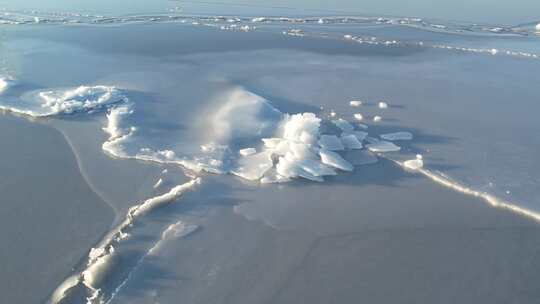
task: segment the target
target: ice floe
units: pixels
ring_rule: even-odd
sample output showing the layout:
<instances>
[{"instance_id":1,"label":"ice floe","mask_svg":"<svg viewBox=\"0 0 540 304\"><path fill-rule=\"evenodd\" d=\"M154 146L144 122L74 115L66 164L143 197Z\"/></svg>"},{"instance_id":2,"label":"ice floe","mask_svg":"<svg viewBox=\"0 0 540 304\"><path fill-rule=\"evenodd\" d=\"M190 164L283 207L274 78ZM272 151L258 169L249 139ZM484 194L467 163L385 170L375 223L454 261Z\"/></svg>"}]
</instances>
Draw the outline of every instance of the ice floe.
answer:
<instances>
[{"instance_id":1,"label":"ice floe","mask_svg":"<svg viewBox=\"0 0 540 304\"><path fill-rule=\"evenodd\" d=\"M366 146L370 151L378 153L392 152L396 152L401 150L401 148L393 143L388 141L384 141L382 140L380 141L374 142L367 145Z\"/></svg>"},{"instance_id":2,"label":"ice floe","mask_svg":"<svg viewBox=\"0 0 540 304\"><path fill-rule=\"evenodd\" d=\"M412 140L413 138L413 134L409 132L396 132L394 133L389 133L380 135L380 138L386 140L392 141L407 140Z\"/></svg>"}]
</instances>

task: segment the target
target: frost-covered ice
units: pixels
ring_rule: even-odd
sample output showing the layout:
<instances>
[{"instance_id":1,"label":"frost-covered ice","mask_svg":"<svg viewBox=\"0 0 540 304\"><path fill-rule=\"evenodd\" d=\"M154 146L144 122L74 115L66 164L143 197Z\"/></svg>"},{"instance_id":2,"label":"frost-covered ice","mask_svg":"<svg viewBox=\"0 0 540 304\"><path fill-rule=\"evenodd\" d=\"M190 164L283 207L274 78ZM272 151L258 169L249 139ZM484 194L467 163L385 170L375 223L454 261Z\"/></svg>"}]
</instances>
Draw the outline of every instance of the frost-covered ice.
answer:
<instances>
[{"instance_id":1,"label":"frost-covered ice","mask_svg":"<svg viewBox=\"0 0 540 304\"><path fill-rule=\"evenodd\" d=\"M380 138L386 140L392 141L405 140L412 140L413 138L413 134L409 132L396 132L394 133L389 133L380 135Z\"/></svg>"},{"instance_id":2,"label":"frost-covered ice","mask_svg":"<svg viewBox=\"0 0 540 304\"><path fill-rule=\"evenodd\" d=\"M378 107L381 109L385 109L388 108L388 104L385 102L382 101L378 103Z\"/></svg>"},{"instance_id":3,"label":"frost-covered ice","mask_svg":"<svg viewBox=\"0 0 540 304\"><path fill-rule=\"evenodd\" d=\"M362 101L358 100L353 100L349 102L350 106L354 107L358 107L362 105Z\"/></svg>"},{"instance_id":4,"label":"frost-covered ice","mask_svg":"<svg viewBox=\"0 0 540 304\"><path fill-rule=\"evenodd\" d=\"M392 152L396 152L401 150L401 148L393 143L388 141L384 141L382 140L366 145L366 146L370 151L378 153Z\"/></svg>"},{"instance_id":5,"label":"frost-covered ice","mask_svg":"<svg viewBox=\"0 0 540 304\"><path fill-rule=\"evenodd\" d=\"M240 155L245 156L247 156L255 154L257 152L255 148L246 148L239 150Z\"/></svg>"},{"instance_id":6,"label":"frost-covered ice","mask_svg":"<svg viewBox=\"0 0 540 304\"><path fill-rule=\"evenodd\" d=\"M318 142L321 147L328 150L337 151L344 150L344 146L341 140L335 135L321 135L319 140Z\"/></svg>"},{"instance_id":7,"label":"frost-covered ice","mask_svg":"<svg viewBox=\"0 0 540 304\"><path fill-rule=\"evenodd\" d=\"M356 113L353 115L355 119L359 121L363 120L363 115L360 113Z\"/></svg>"},{"instance_id":8,"label":"frost-covered ice","mask_svg":"<svg viewBox=\"0 0 540 304\"><path fill-rule=\"evenodd\" d=\"M417 154L415 159L405 161L403 164L403 166L407 169L413 170L417 170L423 167L423 156L419 154Z\"/></svg>"}]
</instances>

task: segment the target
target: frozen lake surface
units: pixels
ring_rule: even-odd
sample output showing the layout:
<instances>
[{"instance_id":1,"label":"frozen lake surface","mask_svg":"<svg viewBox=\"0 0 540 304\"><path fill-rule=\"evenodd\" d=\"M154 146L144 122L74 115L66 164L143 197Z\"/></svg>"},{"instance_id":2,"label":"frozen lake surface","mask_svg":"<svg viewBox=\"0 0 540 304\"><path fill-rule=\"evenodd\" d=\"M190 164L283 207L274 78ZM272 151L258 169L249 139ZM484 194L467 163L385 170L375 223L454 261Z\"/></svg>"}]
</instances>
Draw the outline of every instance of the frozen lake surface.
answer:
<instances>
[{"instance_id":1,"label":"frozen lake surface","mask_svg":"<svg viewBox=\"0 0 540 304\"><path fill-rule=\"evenodd\" d=\"M502 26L436 22L415 18L363 17L324 17L194 16L167 14L113 16L31 13L16 10L3 15L0 76L0 120L21 124L23 118L58 130L73 153L80 179L90 189L80 197L94 196L111 207L116 219L83 239L80 260L66 259L68 272L49 291L36 296L51 303L136 303L184 301L189 303L228 302L328 302L339 294L342 301L359 300L377 303L401 301L398 294L384 294L384 288L399 284L386 278L407 278L411 272L392 251L403 251L405 261L425 268L415 280L410 280L405 298L412 302L443 302L439 295L460 295L459 302L489 302L515 298L525 301L540 298L534 286L537 264L534 257L540 212L540 163L536 160L540 145L539 101L540 43L533 24ZM467 292L466 280L479 275L486 288L477 293ZM36 153L51 150L52 142L36 140L32 145ZM505 279L523 283L527 292L517 294ZM5 292L7 301L26 301L23 294ZM111 220L105 209L95 212L103 223ZM490 262L502 268L503 276L495 278ZM7 168L0 178L9 182L13 168ZM419 288L429 282L434 293L422 293ZM433 281L440 272L448 273L448 280ZM1 157L18 159L16 153L3 151ZM6 133L5 137L14 142L18 134ZM497 295L487 291L505 286ZM462 246L479 241L486 242L470 247ZM526 231L516 236L514 227ZM514 261L518 254L527 258Z\"/></svg>"}]
</instances>

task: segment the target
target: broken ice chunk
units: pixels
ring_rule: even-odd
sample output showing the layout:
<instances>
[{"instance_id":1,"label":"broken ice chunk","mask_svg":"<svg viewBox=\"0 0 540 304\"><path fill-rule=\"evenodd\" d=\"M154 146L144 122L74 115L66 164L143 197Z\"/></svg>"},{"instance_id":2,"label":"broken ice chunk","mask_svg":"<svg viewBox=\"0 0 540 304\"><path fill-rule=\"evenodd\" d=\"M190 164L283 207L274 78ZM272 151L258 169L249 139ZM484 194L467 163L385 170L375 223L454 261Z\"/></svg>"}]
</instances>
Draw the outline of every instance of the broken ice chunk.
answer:
<instances>
[{"instance_id":1,"label":"broken ice chunk","mask_svg":"<svg viewBox=\"0 0 540 304\"><path fill-rule=\"evenodd\" d=\"M271 169L265 173L264 177L260 180L260 183L264 184L273 183L282 183L289 182L290 180L290 178L285 177L278 174L274 168Z\"/></svg>"},{"instance_id":2,"label":"broken ice chunk","mask_svg":"<svg viewBox=\"0 0 540 304\"><path fill-rule=\"evenodd\" d=\"M396 132L394 133L383 134L379 136L385 140L395 141L400 140L412 140L413 138L413 134L409 132Z\"/></svg>"},{"instance_id":3,"label":"broken ice chunk","mask_svg":"<svg viewBox=\"0 0 540 304\"><path fill-rule=\"evenodd\" d=\"M247 156L252 155L256 153L256 149L252 148L247 148L239 150L239 154L243 156Z\"/></svg>"},{"instance_id":4,"label":"broken ice chunk","mask_svg":"<svg viewBox=\"0 0 540 304\"><path fill-rule=\"evenodd\" d=\"M319 152L321 159L322 163L333 167L344 171L353 171L354 168L353 165L341 157L338 153L324 149L321 149Z\"/></svg>"},{"instance_id":5,"label":"broken ice chunk","mask_svg":"<svg viewBox=\"0 0 540 304\"><path fill-rule=\"evenodd\" d=\"M316 159L316 156L312 150L308 145L300 143L291 143L289 144L290 150L296 159Z\"/></svg>"},{"instance_id":6,"label":"broken ice chunk","mask_svg":"<svg viewBox=\"0 0 540 304\"><path fill-rule=\"evenodd\" d=\"M382 120L382 117L377 115L373 117L373 121L376 122L378 122Z\"/></svg>"},{"instance_id":7,"label":"broken ice chunk","mask_svg":"<svg viewBox=\"0 0 540 304\"><path fill-rule=\"evenodd\" d=\"M331 150L335 151L340 150L344 150L344 147L342 143L337 136L333 135L321 135L321 136L318 142L321 147L328 150Z\"/></svg>"},{"instance_id":8,"label":"broken ice chunk","mask_svg":"<svg viewBox=\"0 0 540 304\"><path fill-rule=\"evenodd\" d=\"M368 126L364 124L359 123L356 125L360 128L365 130L368 129Z\"/></svg>"},{"instance_id":9,"label":"broken ice chunk","mask_svg":"<svg viewBox=\"0 0 540 304\"><path fill-rule=\"evenodd\" d=\"M417 156L416 154L416 159L408 160L403 163L404 167L407 169L413 170L417 170L423 167L423 159L422 155L418 154Z\"/></svg>"},{"instance_id":10,"label":"broken ice chunk","mask_svg":"<svg viewBox=\"0 0 540 304\"><path fill-rule=\"evenodd\" d=\"M368 135L368 133L363 131L354 131L349 134L353 134L359 141L363 141Z\"/></svg>"},{"instance_id":11,"label":"broken ice chunk","mask_svg":"<svg viewBox=\"0 0 540 304\"><path fill-rule=\"evenodd\" d=\"M354 107L358 107L362 105L362 101L357 100L354 100L350 101L350 106Z\"/></svg>"},{"instance_id":12,"label":"broken ice chunk","mask_svg":"<svg viewBox=\"0 0 540 304\"><path fill-rule=\"evenodd\" d=\"M243 157L238 160L237 167L230 172L247 180L258 180L273 166L273 162L268 151L259 153Z\"/></svg>"},{"instance_id":13,"label":"broken ice chunk","mask_svg":"<svg viewBox=\"0 0 540 304\"><path fill-rule=\"evenodd\" d=\"M360 113L356 113L353 115L356 120L361 121L363 118L362 114Z\"/></svg>"},{"instance_id":14,"label":"broken ice chunk","mask_svg":"<svg viewBox=\"0 0 540 304\"><path fill-rule=\"evenodd\" d=\"M334 120L332 121L337 127L343 131L349 132L354 130L354 128L350 123L345 120L340 118L341 119Z\"/></svg>"},{"instance_id":15,"label":"broken ice chunk","mask_svg":"<svg viewBox=\"0 0 540 304\"><path fill-rule=\"evenodd\" d=\"M349 134L347 135L342 135L341 138L342 143L345 148L350 149L362 149L363 147L361 143L358 139L354 134Z\"/></svg>"},{"instance_id":16,"label":"broken ice chunk","mask_svg":"<svg viewBox=\"0 0 540 304\"><path fill-rule=\"evenodd\" d=\"M391 152L393 152L400 151L400 147L391 142L381 140L377 142L369 144L366 146L370 151L378 153Z\"/></svg>"},{"instance_id":17,"label":"broken ice chunk","mask_svg":"<svg viewBox=\"0 0 540 304\"><path fill-rule=\"evenodd\" d=\"M382 101L378 103L378 107L381 109L385 109L388 108L388 104L385 102Z\"/></svg>"}]
</instances>

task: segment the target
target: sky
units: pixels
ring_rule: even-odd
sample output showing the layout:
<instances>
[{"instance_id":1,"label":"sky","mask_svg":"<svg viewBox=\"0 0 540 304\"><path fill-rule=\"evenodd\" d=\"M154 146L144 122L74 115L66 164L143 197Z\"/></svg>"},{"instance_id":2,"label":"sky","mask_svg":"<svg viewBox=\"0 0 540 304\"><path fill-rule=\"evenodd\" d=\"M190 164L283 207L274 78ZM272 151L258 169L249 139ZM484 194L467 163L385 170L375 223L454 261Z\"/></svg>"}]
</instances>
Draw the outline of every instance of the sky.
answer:
<instances>
[{"instance_id":1,"label":"sky","mask_svg":"<svg viewBox=\"0 0 540 304\"><path fill-rule=\"evenodd\" d=\"M196 1L150 0L0 0L0 8L15 9L31 9L53 11L71 11L107 14L122 14L159 12L177 6L183 9L185 13L219 13L261 15L288 13L301 15L332 14L349 14L405 16L484 23L507 24L516 24L534 21L540 21L540 0L516 0L512 1L496 0L330 0L220 0Z\"/></svg>"}]
</instances>

